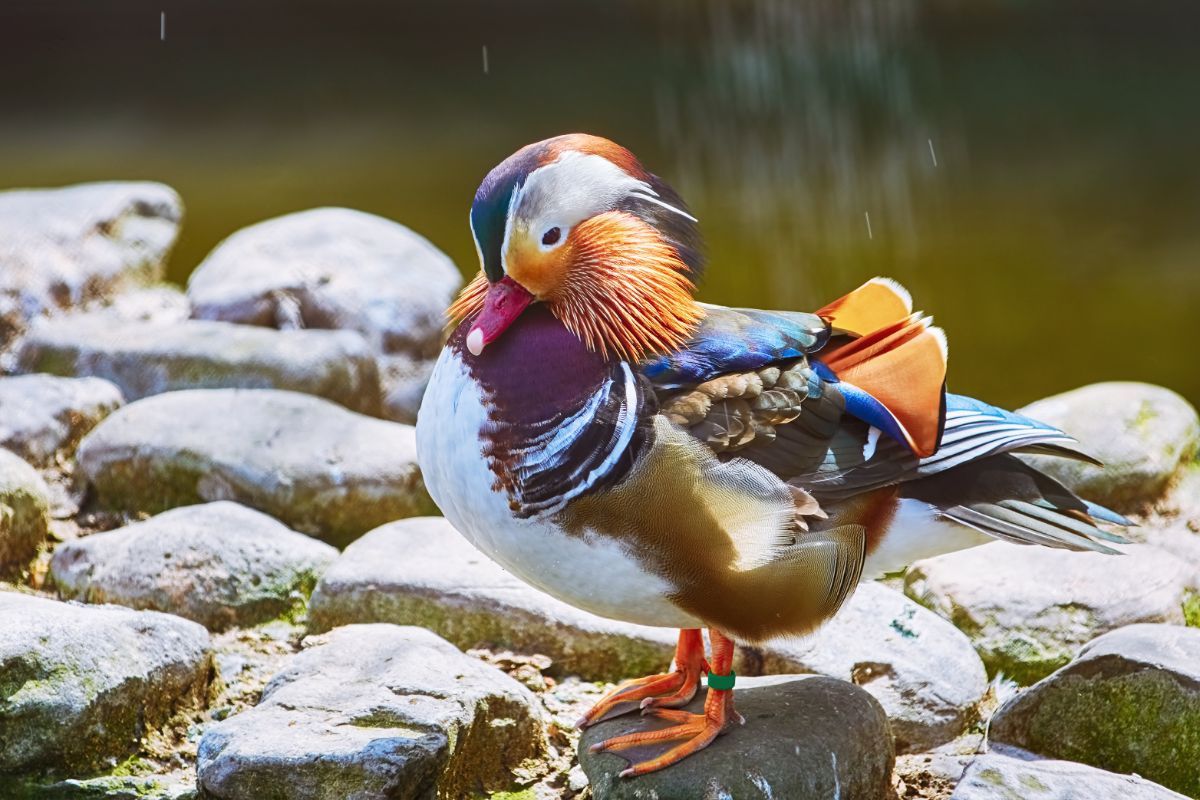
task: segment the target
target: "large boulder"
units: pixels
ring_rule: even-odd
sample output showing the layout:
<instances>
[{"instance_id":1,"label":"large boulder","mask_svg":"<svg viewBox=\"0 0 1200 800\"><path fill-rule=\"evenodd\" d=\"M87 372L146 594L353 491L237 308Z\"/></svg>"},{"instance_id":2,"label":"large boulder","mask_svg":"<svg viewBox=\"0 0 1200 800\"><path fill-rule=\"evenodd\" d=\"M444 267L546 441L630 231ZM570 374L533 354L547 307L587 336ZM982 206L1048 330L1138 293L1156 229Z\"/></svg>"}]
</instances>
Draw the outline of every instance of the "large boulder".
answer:
<instances>
[{"instance_id":1,"label":"large boulder","mask_svg":"<svg viewBox=\"0 0 1200 800\"><path fill-rule=\"evenodd\" d=\"M112 765L136 751L142 739L181 710L203 706L208 696L213 669L208 633L197 624L168 615L109 606L81 606L10 592L0 592L0 743L0 772L93 770Z\"/></svg>"},{"instance_id":2,"label":"large boulder","mask_svg":"<svg viewBox=\"0 0 1200 800\"><path fill-rule=\"evenodd\" d=\"M101 311L48 320L34 326L25 338L16 357L22 371L105 378L118 386L129 401L182 389L243 388L284 389L324 397L361 413L379 415L381 392L377 365L362 336L350 331L278 331L226 323L189 320L178 322L118 322L109 311Z\"/></svg>"},{"instance_id":3,"label":"large boulder","mask_svg":"<svg viewBox=\"0 0 1200 800\"><path fill-rule=\"evenodd\" d=\"M215 631L235 625L249 626L301 611L320 573L338 556L335 548L289 529L270 517L235 503L222 501L170 510L142 522L64 543L57 548L51 562L50 579L64 597L92 603L108 603L172 613L200 623Z\"/></svg>"},{"instance_id":4,"label":"large boulder","mask_svg":"<svg viewBox=\"0 0 1200 800\"><path fill-rule=\"evenodd\" d=\"M258 706L210 727L199 743L197 775L204 796L224 800L345 800L404 800L408 798L465 797L512 788L514 768L544 753L543 714L528 690L498 670L466 655L427 630L381 624L348 626L332 632L295 657L267 685Z\"/></svg>"},{"instance_id":5,"label":"large boulder","mask_svg":"<svg viewBox=\"0 0 1200 800\"><path fill-rule=\"evenodd\" d=\"M1009 701L995 713L990 726L990 740L1050 757L1081 762L1116 772L1132 772L1193 797L1200 796L1200 630L1171 625L1133 625L1109 633L1090 642L1071 663Z\"/></svg>"},{"instance_id":6,"label":"large boulder","mask_svg":"<svg viewBox=\"0 0 1200 800\"><path fill-rule=\"evenodd\" d=\"M361 416L317 397L282 391L233 389L170 392L131 403L106 419L83 440L78 453L81 472L95 485L102 503L117 509L155 513L178 506L216 500L233 500L271 515L297 530L312 534L336 546L344 546L364 532L391 520L430 512L435 509L424 488L416 460L414 431L410 426Z\"/></svg>"},{"instance_id":7,"label":"large boulder","mask_svg":"<svg viewBox=\"0 0 1200 800\"><path fill-rule=\"evenodd\" d=\"M741 652L737 664L739 674L770 673L817 673L854 682L875 697L887 712L898 753L928 750L953 739L978 717L976 708L989 686L985 669L968 638L947 621L898 592L874 582L861 584L836 616L814 634L802 639L784 639Z\"/></svg>"},{"instance_id":8,"label":"large boulder","mask_svg":"<svg viewBox=\"0 0 1200 800\"><path fill-rule=\"evenodd\" d=\"M0 448L0 577L17 576L37 553L49 530L50 512L50 492L45 482L32 466L7 450Z\"/></svg>"},{"instance_id":9,"label":"large boulder","mask_svg":"<svg viewBox=\"0 0 1200 800\"><path fill-rule=\"evenodd\" d=\"M1111 382L1091 385L1038 401L1022 409L1022 413L1061 428L1079 440L1085 450L1105 464L1102 468L1074 460L1042 456L1028 457L1038 468L1054 476L1085 498L1125 511L1134 511L1153 503L1184 466L1194 460L1200 447L1200 421L1194 408L1178 394L1159 386L1130 382Z\"/></svg>"},{"instance_id":10,"label":"large boulder","mask_svg":"<svg viewBox=\"0 0 1200 800\"><path fill-rule=\"evenodd\" d=\"M375 529L352 544L324 574L312 596L309 611L310 630L321 631L352 623L386 622L427 627L462 648L492 647L546 655L553 659L555 674L576 674L592 680L618 680L663 670L671 661L678 632L601 618L557 600L515 578L465 540L443 517L427 517L400 521Z\"/></svg>"},{"instance_id":11,"label":"large boulder","mask_svg":"<svg viewBox=\"0 0 1200 800\"><path fill-rule=\"evenodd\" d=\"M738 679L734 703L747 722L716 739L712 744L669 768L633 778L619 778L619 774L629 764L618 752L590 753L589 748L600 741L623 734L665 727L666 723L632 714L614 718L588 728L580 739L579 761L589 780L595 800L654 798L658 800L693 800L697 798L786 798L790 800L828 800L834 798L881 800L892 797L890 776L894 757L887 716L871 695L849 683L822 676L774 676L762 678ZM694 713L702 711L704 690L685 709ZM647 747L637 756L651 755Z\"/></svg>"},{"instance_id":12,"label":"large boulder","mask_svg":"<svg viewBox=\"0 0 1200 800\"><path fill-rule=\"evenodd\" d=\"M120 390L110 382L96 378L67 378L48 375L0 376L0 446L9 449L36 466L49 467L73 456L79 440L106 416L123 404L124 400Z\"/></svg>"},{"instance_id":13,"label":"large boulder","mask_svg":"<svg viewBox=\"0 0 1200 800\"><path fill-rule=\"evenodd\" d=\"M955 788L950 800L1188 800L1183 796L1135 775L1115 774L1081 764L1054 760L1028 760L993 754L978 756L969 764Z\"/></svg>"},{"instance_id":14,"label":"large boulder","mask_svg":"<svg viewBox=\"0 0 1200 800\"><path fill-rule=\"evenodd\" d=\"M195 317L279 328L340 328L361 332L379 357L385 381L385 411L391 418L412 423L431 366L441 348L444 312L461 284L461 277L451 260L425 239L400 224L370 214L343 208L319 208L272 219L238 231L216 247L192 273L187 288Z\"/></svg>"},{"instance_id":15,"label":"large boulder","mask_svg":"<svg viewBox=\"0 0 1200 800\"><path fill-rule=\"evenodd\" d=\"M177 193L163 184L140 182L111 182L79 185L55 189L37 189L0 192L0 351L24 330L32 318L80 307L88 303L108 299L124 287L161 279L166 258L178 234L182 205Z\"/></svg>"},{"instance_id":16,"label":"large boulder","mask_svg":"<svg viewBox=\"0 0 1200 800\"><path fill-rule=\"evenodd\" d=\"M1082 553L997 542L916 562L905 577L905 593L950 621L970 638L991 673L1000 672L1023 685L1034 682L1068 662L1084 643L1103 633L1125 625L1141 622L1183 623L1183 605L1194 592L1200 575L1188 564L1170 553L1145 545L1130 545L1125 555Z\"/></svg>"}]
</instances>

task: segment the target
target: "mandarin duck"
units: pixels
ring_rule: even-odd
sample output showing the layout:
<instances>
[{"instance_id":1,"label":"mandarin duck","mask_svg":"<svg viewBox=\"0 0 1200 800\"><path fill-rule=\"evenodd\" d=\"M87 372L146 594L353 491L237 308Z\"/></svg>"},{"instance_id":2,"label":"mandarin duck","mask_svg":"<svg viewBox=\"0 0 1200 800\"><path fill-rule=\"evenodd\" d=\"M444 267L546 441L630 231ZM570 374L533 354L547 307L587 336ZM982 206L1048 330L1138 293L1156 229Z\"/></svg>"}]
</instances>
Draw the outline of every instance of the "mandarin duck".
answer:
<instances>
[{"instance_id":1,"label":"mandarin duck","mask_svg":"<svg viewBox=\"0 0 1200 800\"><path fill-rule=\"evenodd\" d=\"M1102 543L1126 541L1096 523L1129 524L1122 516L1076 495L1014 454L1038 453L1090 460L1069 436L1046 424L946 390L947 340L896 282L878 277L813 313L732 308L699 303L693 293L703 264L697 223L678 194L626 149L601 137L573 133L526 146L492 169L476 194L468 218L482 269L449 309L452 331L432 373L416 423L418 455L427 489L448 520L482 552L525 581L563 601L604 617L680 630L672 671L623 683L597 704L579 725L638 708L671 723L665 728L607 739L593 749L616 751L659 742L665 753L630 765L623 776L655 771L696 752L742 720L733 705L733 646L810 632L838 611L860 580L903 568L914 560L996 539L1075 550L1116 552ZM681 711L704 679L708 682L703 714Z\"/></svg>"}]
</instances>

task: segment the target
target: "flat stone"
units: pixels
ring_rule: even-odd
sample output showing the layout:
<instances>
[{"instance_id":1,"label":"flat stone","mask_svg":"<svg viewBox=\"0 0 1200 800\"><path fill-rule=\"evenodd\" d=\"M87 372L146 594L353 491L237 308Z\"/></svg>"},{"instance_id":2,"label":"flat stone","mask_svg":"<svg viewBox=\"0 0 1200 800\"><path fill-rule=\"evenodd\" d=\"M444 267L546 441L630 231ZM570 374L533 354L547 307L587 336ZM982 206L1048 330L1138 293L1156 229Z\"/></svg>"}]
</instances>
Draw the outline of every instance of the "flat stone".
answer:
<instances>
[{"instance_id":1,"label":"flat stone","mask_svg":"<svg viewBox=\"0 0 1200 800\"><path fill-rule=\"evenodd\" d=\"M200 625L168 615L109 606L81 606L10 592L0 592L0 742L0 773L38 770L85 771L111 766L135 752L144 737L180 710L203 706L213 675L208 633Z\"/></svg>"},{"instance_id":2,"label":"flat stone","mask_svg":"<svg viewBox=\"0 0 1200 800\"><path fill-rule=\"evenodd\" d=\"M628 762L615 752L589 753L590 745L617 735L663 727L668 723L632 714L611 719L587 729L580 738L579 759L596 800L651 798L658 800L694 800L698 798L784 798L791 800L827 800L838 797L857 800L881 800L892 797L890 778L894 756L886 715L876 699L853 684L822 676L776 676L738 680L734 704L747 723L726 733L703 750L666 769L634 778L617 777ZM702 711L703 690L686 709L695 713ZM656 751L622 751L639 758L655 755Z\"/></svg>"},{"instance_id":3,"label":"flat stone","mask_svg":"<svg viewBox=\"0 0 1200 800\"><path fill-rule=\"evenodd\" d=\"M863 582L835 617L807 638L776 641L744 652L736 664L739 674L751 674L748 667L767 674L809 672L852 681L874 696L886 710L899 753L926 751L955 738L977 718L977 705L989 687L986 672L969 639L950 623L902 594L876 582Z\"/></svg>"},{"instance_id":4,"label":"flat stone","mask_svg":"<svg viewBox=\"0 0 1200 800\"><path fill-rule=\"evenodd\" d=\"M423 237L395 222L374 215L343 208L318 208L274 218L238 231L216 247L192 273L187 289L195 317L279 328L341 328L360 332L384 362L386 411L398 420L413 423L431 362L437 358L443 339L444 313L462 282L454 263Z\"/></svg>"},{"instance_id":5,"label":"flat stone","mask_svg":"<svg viewBox=\"0 0 1200 800\"><path fill-rule=\"evenodd\" d=\"M50 566L50 578L62 596L90 603L110 603L171 613L200 623L217 632L234 625L250 626L302 611L319 575L337 556L337 549L294 531L266 515L229 501L172 509L142 522L67 542L57 547Z\"/></svg>"},{"instance_id":6,"label":"flat stone","mask_svg":"<svg viewBox=\"0 0 1200 800\"><path fill-rule=\"evenodd\" d=\"M129 400L185 389L239 388L282 389L320 396L365 414L379 415L381 393L377 365L362 336L352 331L276 331L257 327L205 321L159 322L116 321L109 311L72 315L34 325L23 341L17 356L19 370L73 376L95 376L114 382Z\"/></svg>"},{"instance_id":7,"label":"flat stone","mask_svg":"<svg viewBox=\"0 0 1200 800\"><path fill-rule=\"evenodd\" d=\"M1071 663L1001 706L990 723L990 740L1050 757L1076 761L1116 772L1132 772L1192 797L1200 794L1200 630L1178 626L1142 624L1124 627L1089 642Z\"/></svg>"},{"instance_id":8,"label":"flat stone","mask_svg":"<svg viewBox=\"0 0 1200 800\"><path fill-rule=\"evenodd\" d=\"M0 377L0 446L7 448L38 467L48 467L73 456L79 440L101 420L124 403L120 390L113 383L97 378L68 378L39 374L8 377Z\"/></svg>"},{"instance_id":9,"label":"flat stone","mask_svg":"<svg viewBox=\"0 0 1200 800\"><path fill-rule=\"evenodd\" d=\"M1026 760L988 753L977 757L968 765L950 800L1187 800L1183 796L1135 775L1120 775L1073 762L1050 760Z\"/></svg>"},{"instance_id":10,"label":"flat stone","mask_svg":"<svg viewBox=\"0 0 1200 800\"><path fill-rule=\"evenodd\" d=\"M1146 545L1128 545L1125 555L1110 556L996 542L914 563L905 577L905 593L953 623L969 637L992 675L999 672L1021 684L1030 684L1067 663L1083 644L1102 633L1137 622L1183 623L1183 605L1196 589L1197 572L1178 557Z\"/></svg>"},{"instance_id":11,"label":"flat stone","mask_svg":"<svg viewBox=\"0 0 1200 800\"><path fill-rule=\"evenodd\" d=\"M163 184L143 182L112 182L84 184L54 189L28 189L0 192L0 350L21 333L32 319L108 299L124 288L161 278L167 254L177 238L182 207L178 194Z\"/></svg>"},{"instance_id":12,"label":"flat stone","mask_svg":"<svg viewBox=\"0 0 1200 800\"><path fill-rule=\"evenodd\" d=\"M365 417L313 396L281 391L232 389L171 392L130 403L106 419L84 439L79 450L79 469L96 487L101 502L111 508L154 513L178 506L216 500L232 500L267 513L295 529L316 536L336 546L344 546L364 532L395 519L431 512L435 508L424 489L416 459L414 430L411 426Z\"/></svg>"},{"instance_id":13,"label":"flat stone","mask_svg":"<svg viewBox=\"0 0 1200 800\"><path fill-rule=\"evenodd\" d=\"M662 671L672 659L678 631L642 626L599 617L552 598L513 576L469 543L442 516L402 520L373 530L351 545L323 575L313 594L309 609L309 630L322 631L351 623L378 622L417 625L434 631L463 649L482 647L543 654L554 660L553 673L579 675L589 680L617 680Z\"/></svg>"},{"instance_id":14,"label":"flat stone","mask_svg":"<svg viewBox=\"0 0 1200 800\"><path fill-rule=\"evenodd\" d=\"M207 728L199 744L197 775L203 793L218 800L345 800L405 800L411 798L462 797L508 789L514 784L513 770L544 753L543 715L530 692L500 671L465 655L431 632L417 628L378 624L340 627L294 657L268 685L258 706Z\"/></svg>"},{"instance_id":15,"label":"flat stone","mask_svg":"<svg viewBox=\"0 0 1200 800\"><path fill-rule=\"evenodd\" d=\"M0 448L0 577L15 577L33 559L48 532L50 517L50 492L45 482L32 466L7 450Z\"/></svg>"},{"instance_id":16,"label":"flat stone","mask_svg":"<svg viewBox=\"0 0 1200 800\"><path fill-rule=\"evenodd\" d=\"M165 781L159 776L102 776L91 778L62 780L48 783L38 779L28 779L20 785L11 784L0 787L0 797L15 800L196 800L196 794L194 788L181 781ZM3 794L6 789L12 794Z\"/></svg>"},{"instance_id":17,"label":"flat stone","mask_svg":"<svg viewBox=\"0 0 1200 800\"><path fill-rule=\"evenodd\" d=\"M1195 409L1179 395L1163 387L1133 382L1112 382L1091 385L1038 401L1022 409L1021 413L1059 427L1078 439L1085 450L1105 464L1103 468L1068 459L1030 456L1029 461L1088 499L1124 511L1135 511L1148 505L1158 498L1186 464L1194 461L1200 448L1200 420Z\"/></svg>"},{"instance_id":18,"label":"flat stone","mask_svg":"<svg viewBox=\"0 0 1200 800\"><path fill-rule=\"evenodd\" d=\"M180 322L189 319L191 309L186 295L183 291L172 284L158 284L123 291L95 309L92 313L105 314L111 319L120 322L148 322L169 323Z\"/></svg>"}]
</instances>

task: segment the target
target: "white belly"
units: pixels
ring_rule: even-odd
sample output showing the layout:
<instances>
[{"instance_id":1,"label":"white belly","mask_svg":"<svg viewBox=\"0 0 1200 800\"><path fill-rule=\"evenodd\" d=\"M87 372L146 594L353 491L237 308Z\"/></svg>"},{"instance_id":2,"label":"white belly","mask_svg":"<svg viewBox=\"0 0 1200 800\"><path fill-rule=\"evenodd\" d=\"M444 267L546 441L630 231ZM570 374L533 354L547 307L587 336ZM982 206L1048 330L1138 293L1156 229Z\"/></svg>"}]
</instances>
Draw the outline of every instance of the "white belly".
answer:
<instances>
[{"instance_id":1,"label":"white belly","mask_svg":"<svg viewBox=\"0 0 1200 800\"><path fill-rule=\"evenodd\" d=\"M896 572L919 560L987 543L994 538L973 529L939 517L936 509L928 503L910 498L901 500L892 524L878 548L867 557L862 574L863 580L876 579L888 573Z\"/></svg>"},{"instance_id":2,"label":"white belly","mask_svg":"<svg viewBox=\"0 0 1200 800\"><path fill-rule=\"evenodd\" d=\"M477 548L521 579L557 598L598 615L646 625L668 627L695 627L700 625L666 598L672 587L660 577L644 571L637 560L625 552L617 541L600 536L569 536L547 519L513 517L505 492L492 489L495 477L482 454L479 433L487 418L476 382L469 376L457 355L446 347L434 369L419 412L416 429L418 456L426 488L449 522Z\"/></svg>"}]
</instances>

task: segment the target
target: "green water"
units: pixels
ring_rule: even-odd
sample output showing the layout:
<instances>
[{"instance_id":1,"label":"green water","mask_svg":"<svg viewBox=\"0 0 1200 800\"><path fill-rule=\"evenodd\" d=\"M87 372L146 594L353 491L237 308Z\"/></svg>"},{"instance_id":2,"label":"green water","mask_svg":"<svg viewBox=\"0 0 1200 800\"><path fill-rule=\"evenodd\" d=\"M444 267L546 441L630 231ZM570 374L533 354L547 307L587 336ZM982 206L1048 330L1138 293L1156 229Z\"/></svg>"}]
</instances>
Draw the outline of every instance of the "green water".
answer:
<instances>
[{"instance_id":1,"label":"green water","mask_svg":"<svg viewBox=\"0 0 1200 800\"><path fill-rule=\"evenodd\" d=\"M683 192L707 233L711 265L701 293L713 303L811 309L878 273L897 277L950 334L952 388L1010 406L1104 378L1160 382L1200 402L1200 373L1194 351L1200 330L1200 5L1184 2L915 2L911 0L444 3L205 2L109 3L6 0L0 14L0 187L61 184L96 179L155 179L180 191L188 212L169 275L179 283L223 236L260 219L318 205L348 205L399 220L429 237L470 274L477 268L465 217L473 191L488 168L525 142L581 129L619 140Z\"/></svg>"}]
</instances>

